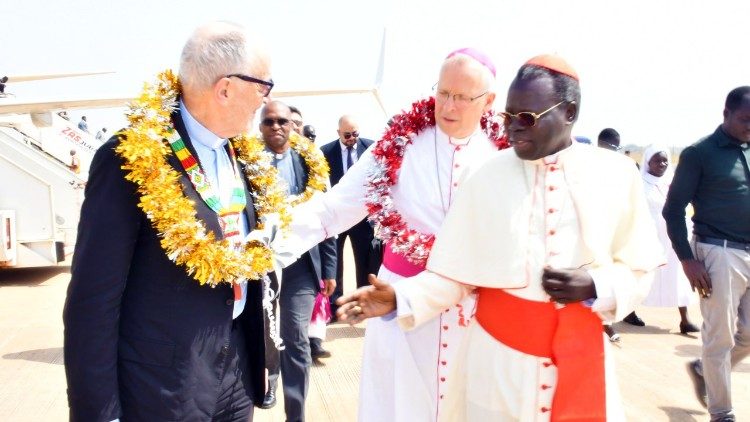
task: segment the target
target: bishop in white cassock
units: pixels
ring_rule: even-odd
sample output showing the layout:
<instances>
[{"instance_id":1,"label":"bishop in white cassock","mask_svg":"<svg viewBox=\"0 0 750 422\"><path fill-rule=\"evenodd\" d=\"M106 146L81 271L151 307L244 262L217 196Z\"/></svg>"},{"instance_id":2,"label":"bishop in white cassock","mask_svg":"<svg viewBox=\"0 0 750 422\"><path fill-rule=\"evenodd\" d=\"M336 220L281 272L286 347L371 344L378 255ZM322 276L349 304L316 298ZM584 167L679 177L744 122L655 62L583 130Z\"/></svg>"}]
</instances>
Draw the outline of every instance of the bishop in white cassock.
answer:
<instances>
[{"instance_id":1,"label":"bishop in white cassock","mask_svg":"<svg viewBox=\"0 0 750 422\"><path fill-rule=\"evenodd\" d=\"M624 420L601 320L620 320L648 292L650 276L664 259L645 200L640 176L630 160L611 152L571 142L571 129L577 117L580 94L577 75L567 63L555 56L537 56L521 67L509 91L504 117L513 151L505 150L469 174L440 229L425 272L391 286L378 281L341 300L340 317L356 321L396 309L401 328L412 331L473 292L477 294L477 313L460 347L450 374L439 382L446 384L440 419L446 421L601 421Z\"/></svg>"},{"instance_id":2,"label":"bishop in white cassock","mask_svg":"<svg viewBox=\"0 0 750 422\"><path fill-rule=\"evenodd\" d=\"M494 100L494 67L486 56L472 49L465 49L448 57L443 64L436 89L435 118L437 125L428 127L412 137L412 143L406 147L397 182L391 190L392 202L409 227L422 233L433 234L438 231L468 168L493 156L498 150L480 127L480 116L489 110ZM473 295L468 295L432 317L420 327L409 332L401 331L393 315L369 321L366 330L360 388L359 421L434 421L437 417L445 386L441 379L445 379L474 310L475 303ZM332 189L295 210L291 239L284 247L301 250L349 228L368 215L366 179L376 164L371 147ZM387 283L397 284L405 277L423 270L391 250L387 250L378 276Z\"/></svg>"}]
</instances>

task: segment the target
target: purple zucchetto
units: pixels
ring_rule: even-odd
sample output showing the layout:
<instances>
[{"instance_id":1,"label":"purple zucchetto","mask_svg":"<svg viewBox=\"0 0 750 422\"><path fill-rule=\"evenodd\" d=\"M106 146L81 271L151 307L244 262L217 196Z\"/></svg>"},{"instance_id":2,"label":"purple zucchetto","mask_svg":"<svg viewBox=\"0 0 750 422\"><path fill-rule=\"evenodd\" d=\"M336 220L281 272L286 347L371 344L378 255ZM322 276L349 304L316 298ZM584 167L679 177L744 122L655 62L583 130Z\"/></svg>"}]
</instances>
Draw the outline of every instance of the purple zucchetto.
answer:
<instances>
[{"instance_id":1,"label":"purple zucchetto","mask_svg":"<svg viewBox=\"0 0 750 422\"><path fill-rule=\"evenodd\" d=\"M450 53L446 57L446 59L450 58L458 54L463 54L473 58L487 68L495 78L496 74L496 70L495 66L490 58L484 53L476 49L468 47L469 48L464 48L458 49Z\"/></svg>"}]
</instances>

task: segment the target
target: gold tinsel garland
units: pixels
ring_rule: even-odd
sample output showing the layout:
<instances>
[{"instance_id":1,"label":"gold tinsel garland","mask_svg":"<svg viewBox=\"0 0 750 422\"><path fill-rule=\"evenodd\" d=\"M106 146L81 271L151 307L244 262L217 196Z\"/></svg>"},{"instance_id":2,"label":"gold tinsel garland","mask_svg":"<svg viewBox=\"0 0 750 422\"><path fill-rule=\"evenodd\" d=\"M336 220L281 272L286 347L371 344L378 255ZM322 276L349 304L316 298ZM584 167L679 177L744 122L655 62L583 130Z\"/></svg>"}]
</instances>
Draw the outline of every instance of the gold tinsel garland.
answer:
<instances>
[{"instance_id":1,"label":"gold tinsel garland","mask_svg":"<svg viewBox=\"0 0 750 422\"><path fill-rule=\"evenodd\" d=\"M149 219L161 238L161 245L170 260L186 268L187 273L200 283L214 286L221 282L234 283L244 279L253 280L259 279L266 273L273 270L272 250L258 242L248 242L242 250L233 250L227 240L218 240L197 218L193 202L183 194L179 180L181 174L168 163L167 156L173 152L165 140L174 130L171 120L171 113L175 110L180 89L179 81L172 71L168 70L159 74L155 84L145 84L143 92L130 106L128 117L131 126L124 131L116 151L125 161L123 168L127 173L125 178L136 183L141 197L138 205ZM283 228L290 222L283 186L279 183L280 179L262 145L258 145L243 135L230 140L237 153L238 160L243 164L245 175L253 193L255 211L258 218L269 213L279 213Z\"/></svg>"},{"instance_id":2,"label":"gold tinsel garland","mask_svg":"<svg viewBox=\"0 0 750 422\"><path fill-rule=\"evenodd\" d=\"M304 161L308 171L308 178L306 186L303 192L298 195L289 195L286 202L291 206L295 206L305 202L311 198L317 192L322 192L326 190L329 177L329 167L327 162L321 151L315 146L313 142L293 131L292 131L289 138L290 148L297 152ZM256 136L252 136L249 141L256 143L262 147L265 145L262 139ZM272 156L269 152L269 157Z\"/></svg>"}]
</instances>

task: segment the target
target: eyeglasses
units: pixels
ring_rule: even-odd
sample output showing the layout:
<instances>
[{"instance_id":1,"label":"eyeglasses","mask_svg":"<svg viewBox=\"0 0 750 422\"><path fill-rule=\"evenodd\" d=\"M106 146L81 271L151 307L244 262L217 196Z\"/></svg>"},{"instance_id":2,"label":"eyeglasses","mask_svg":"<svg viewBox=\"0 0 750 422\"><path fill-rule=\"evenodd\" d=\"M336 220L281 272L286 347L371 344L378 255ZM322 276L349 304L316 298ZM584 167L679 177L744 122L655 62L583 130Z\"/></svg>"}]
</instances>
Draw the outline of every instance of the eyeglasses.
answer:
<instances>
[{"instance_id":1,"label":"eyeglasses","mask_svg":"<svg viewBox=\"0 0 750 422\"><path fill-rule=\"evenodd\" d=\"M262 89L259 91L267 98L274 86L274 83L272 79L268 81L241 74L230 74L225 76L227 78L231 77L235 77L240 79L244 81L258 84L262 85Z\"/></svg>"},{"instance_id":2,"label":"eyeglasses","mask_svg":"<svg viewBox=\"0 0 750 422\"><path fill-rule=\"evenodd\" d=\"M349 140L347 139L353 138L351 137L357 138L359 135L358 131L354 131L352 132L343 132L344 138L345 139Z\"/></svg>"},{"instance_id":3,"label":"eyeglasses","mask_svg":"<svg viewBox=\"0 0 750 422\"><path fill-rule=\"evenodd\" d=\"M300 127L304 126L303 125L303 121L301 120L294 120L293 118L292 122L295 126Z\"/></svg>"},{"instance_id":4,"label":"eyeglasses","mask_svg":"<svg viewBox=\"0 0 750 422\"><path fill-rule=\"evenodd\" d=\"M276 124L283 127L289 125L291 121L289 119L283 118L279 118L275 119L271 118L266 118L261 121L262 125L269 127L273 127Z\"/></svg>"},{"instance_id":5,"label":"eyeglasses","mask_svg":"<svg viewBox=\"0 0 750 422\"><path fill-rule=\"evenodd\" d=\"M451 94L448 90L437 89L437 82L432 88L436 94L436 98L446 103L452 96L454 103L458 106L468 106L472 102L488 94L488 91L473 97L468 96L463 94Z\"/></svg>"},{"instance_id":6,"label":"eyeglasses","mask_svg":"<svg viewBox=\"0 0 750 422\"><path fill-rule=\"evenodd\" d=\"M528 128L535 126L538 120L551 110L566 102L562 101L544 111L540 113L528 112L520 112L516 114L506 112L502 112L498 114L504 119L504 124L507 129L511 124L513 119L516 119L521 127Z\"/></svg>"}]
</instances>

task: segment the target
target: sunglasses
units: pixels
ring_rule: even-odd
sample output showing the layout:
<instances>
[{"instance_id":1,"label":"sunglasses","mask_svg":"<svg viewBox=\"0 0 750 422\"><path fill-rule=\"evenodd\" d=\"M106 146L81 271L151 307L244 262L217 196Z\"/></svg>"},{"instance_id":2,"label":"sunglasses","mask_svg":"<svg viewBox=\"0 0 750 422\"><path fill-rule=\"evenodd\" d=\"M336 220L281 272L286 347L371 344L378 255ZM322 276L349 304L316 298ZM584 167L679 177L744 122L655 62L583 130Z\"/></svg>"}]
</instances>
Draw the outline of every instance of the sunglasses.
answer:
<instances>
[{"instance_id":1,"label":"sunglasses","mask_svg":"<svg viewBox=\"0 0 750 422\"><path fill-rule=\"evenodd\" d=\"M286 126L290 124L290 120L285 118L279 118L275 119L271 118L266 118L261 121L262 125L269 127L273 127L276 123L280 126Z\"/></svg>"},{"instance_id":2,"label":"sunglasses","mask_svg":"<svg viewBox=\"0 0 750 422\"><path fill-rule=\"evenodd\" d=\"M262 90L261 88L260 92L264 95L262 96L267 98L274 86L274 83L272 79L268 81L241 74L230 74L225 76L228 78L231 77L235 77L247 82L255 83L261 85Z\"/></svg>"},{"instance_id":3,"label":"sunglasses","mask_svg":"<svg viewBox=\"0 0 750 422\"><path fill-rule=\"evenodd\" d=\"M535 126L538 120L542 117L547 113L554 109L566 101L561 101L544 111L540 113L528 112L520 112L516 114L505 112L498 113L504 119L504 125L507 129L511 124L514 118L522 128L529 128Z\"/></svg>"},{"instance_id":4,"label":"sunglasses","mask_svg":"<svg viewBox=\"0 0 750 422\"><path fill-rule=\"evenodd\" d=\"M357 138L359 135L358 131L353 131L355 132L344 132L344 139L349 140L347 139L353 138L351 137Z\"/></svg>"}]
</instances>

